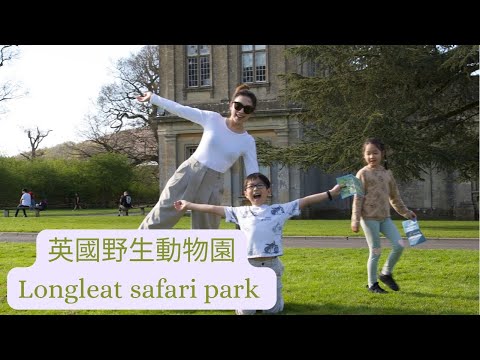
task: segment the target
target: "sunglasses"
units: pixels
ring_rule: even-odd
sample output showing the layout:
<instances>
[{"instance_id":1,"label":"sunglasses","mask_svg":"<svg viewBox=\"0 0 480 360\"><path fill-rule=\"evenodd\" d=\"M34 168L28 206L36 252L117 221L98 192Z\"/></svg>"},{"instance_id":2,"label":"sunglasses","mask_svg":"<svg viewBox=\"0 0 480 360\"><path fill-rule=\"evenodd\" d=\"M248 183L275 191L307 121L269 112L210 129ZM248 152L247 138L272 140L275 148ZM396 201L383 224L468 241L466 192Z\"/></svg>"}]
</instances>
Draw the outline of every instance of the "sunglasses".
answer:
<instances>
[{"instance_id":1,"label":"sunglasses","mask_svg":"<svg viewBox=\"0 0 480 360\"><path fill-rule=\"evenodd\" d=\"M235 110L239 111L243 109L245 114L251 114L255 110L254 107L248 105L246 106L239 102L234 101L233 103L234 105Z\"/></svg>"}]
</instances>

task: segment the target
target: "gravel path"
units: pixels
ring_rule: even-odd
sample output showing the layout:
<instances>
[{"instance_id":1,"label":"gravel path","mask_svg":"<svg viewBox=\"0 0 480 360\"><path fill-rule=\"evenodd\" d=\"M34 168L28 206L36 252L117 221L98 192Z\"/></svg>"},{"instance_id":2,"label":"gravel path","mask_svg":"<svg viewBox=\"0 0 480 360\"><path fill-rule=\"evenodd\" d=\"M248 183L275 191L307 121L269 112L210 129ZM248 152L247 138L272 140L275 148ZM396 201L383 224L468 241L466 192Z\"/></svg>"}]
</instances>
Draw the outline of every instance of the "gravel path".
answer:
<instances>
[{"instance_id":1,"label":"gravel path","mask_svg":"<svg viewBox=\"0 0 480 360\"><path fill-rule=\"evenodd\" d=\"M307 247L318 248L367 248L367 244L364 237L325 237L311 236L307 237L303 236L284 236L284 247L296 247L303 248ZM462 249L479 250L479 240L468 238L444 238L442 239L427 239L427 241L415 247L415 249ZM26 233L4 232L0 232L0 242L36 242L37 233ZM382 246L389 247L389 241L382 238Z\"/></svg>"}]
</instances>

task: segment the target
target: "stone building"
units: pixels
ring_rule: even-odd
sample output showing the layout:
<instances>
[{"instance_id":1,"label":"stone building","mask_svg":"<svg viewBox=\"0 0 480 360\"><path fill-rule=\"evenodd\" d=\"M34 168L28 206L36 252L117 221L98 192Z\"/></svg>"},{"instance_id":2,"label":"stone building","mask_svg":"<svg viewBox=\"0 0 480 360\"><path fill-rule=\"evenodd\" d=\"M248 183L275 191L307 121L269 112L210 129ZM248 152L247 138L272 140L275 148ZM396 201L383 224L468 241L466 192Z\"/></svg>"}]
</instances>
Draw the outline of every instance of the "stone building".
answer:
<instances>
[{"instance_id":1,"label":"stone building","mask_svg":"<svg viewBox=\"0 0 480 360\"><path fill-rule=\"evenodd\" d=\"M306 74L310 69L301 67L295 59L285 57L285 51L290 45L163 45L159 47L160 53L160 90L159 95L182 104L219 112L227 116L230 98L239 83L248 83L258 100L256 113L249 121L247 129L252 136L262 138L277 146L289 146L302 138L302 128L292 115L299 110L282 101L280 96L285 83L276 75L289 72L300 71ZM440 217L473 219L474 208L472 200L472 190L469 183L456 184L453 176L430 171L424 182L398 184L406 205L430 217ZM175 169L195 151L202 134L202 129L199 125L166 113L158 115L158 126L160 161L159 187L161 191ZM273 164L260 170L272 180L272 203L285 202L331 188L339 174L326 174L315 168L305 172L293 167L283 167ZM225 175L225 188L223 204L239 205L243 203L242 188L244 176L243 164L240 159ZM320 203L303 211L302 218L350 217L351 199Z\"/></svg>"}]
</instances>

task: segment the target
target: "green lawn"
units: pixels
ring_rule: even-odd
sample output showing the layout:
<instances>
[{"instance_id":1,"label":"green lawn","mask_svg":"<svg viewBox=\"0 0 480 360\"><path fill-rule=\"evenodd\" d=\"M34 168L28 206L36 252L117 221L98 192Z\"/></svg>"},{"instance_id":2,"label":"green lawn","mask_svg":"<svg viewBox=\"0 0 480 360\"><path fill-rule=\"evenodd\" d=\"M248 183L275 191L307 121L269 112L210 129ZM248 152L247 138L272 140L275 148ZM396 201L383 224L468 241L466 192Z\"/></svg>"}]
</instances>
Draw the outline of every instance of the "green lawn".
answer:
<instances>
[{"instance_id":1,"label":"green lawn","mask_svg":"<svg viewBox=\"0 0 480 360\"><path fill-rule=\"evenodd\" d=\"M69 210L49 210L42 212L40 217L0 217L0 232L38 232L45 229L136 229L144 218L138 209L131 210L131 215L118 217L116 209L107 209L95 210L88 209L75 211ZM353 233L350 228L350 220L288 220L284 229L284 235L289 236L363 236L362 230L358 233ZM419 223L424 234L428 239L441 238L479 238L479 221L419 220ZM190 218L185 216L174 228L181 229L190 229ZM235 226L222 220L220 229L234 229ZM403 234L401 220L395 220L398 229Z\"/></svg>"},{"instance_id":2,"label":"green lawn","mask_svg":"<svg viewBox=\"0 0 480 360\"><path fill-rule=\"evenodd\" d=\"M283 278L285 304L284 315L347 315L366 314L385 315L479 315L479 276L478 272L479 256L478 251L464 250L445 250L409 249L404 253L395 270L395 277L401 287L399 292L390 291L386 294L371 294L366 289L366 263L368 255L368 249L311 249L287 248L282 259L286 269ZM35 243L0 243L0 314L226 314L231 315L233 311L206 310L198 311L165 311L159 310L125 311L104 310L76 311L13 310L7 303L6 286L6 278L9 271L16 267L28 267L35 262ZM389 251L385 250L380 261L384 261Z\"/></svg>"},{"instance_id":3,"label":"green lawn","mask_svg":"<svg viewBox=\"0 0 480 360\"><path fill-rule=\"evenodd\" d=\"M479 255L477 251L465 250L434 250L409 248L403 255L395 270L395 277L401 287L401 291L384 294L371 294L365 288L367 277L366 273L367 249L314 249L286 248L282 260L286 268L283 278L285 305L284 314L389 314L468 315L479 314ZM0 217L0 232L38 232L45 229L136 229L143 219L138 210L127 217L118 217L115 210L89 210L73 211L69 210L52 210L43 212L40 217ZM0 246L0 314L233 314L233 311L206 310L198 311L170 311L154 310L132 311L67 311L12 310L6 301L6 280L8 272L15 267L27 267L35 263L35 243L18 243L2 242ZM288 236L363 236L362 232L355 234L350 231L350 220L289 220L283 232ZM419 221L426 238L479 238L479 227L477 221ZM190 217L183 217L175 229L190 229ZM221 221L221 229L233 229L234 225ZM381 264L391 249L387 248L382 253ZM400 220L395 220L396 225L402 233Z\"/></svg>"}]
</instances>

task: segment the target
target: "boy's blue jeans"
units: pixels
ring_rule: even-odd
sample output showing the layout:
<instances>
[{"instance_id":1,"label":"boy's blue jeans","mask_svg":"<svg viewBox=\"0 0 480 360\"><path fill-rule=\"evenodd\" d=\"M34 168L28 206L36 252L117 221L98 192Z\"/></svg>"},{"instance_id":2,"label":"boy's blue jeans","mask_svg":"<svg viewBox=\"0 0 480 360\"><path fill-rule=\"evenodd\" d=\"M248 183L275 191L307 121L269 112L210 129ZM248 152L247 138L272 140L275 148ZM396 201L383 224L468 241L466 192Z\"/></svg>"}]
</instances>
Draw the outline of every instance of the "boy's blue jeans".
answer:
<instances>
[{"instance_id":1,"label":"boy's blue jeans","mask_svg":"<svg viewBox=\"0 0 480 360\"><path fill-rule=\"evenodd\" d=\"M382 220L365 220L361 217L360 224L365 234L365 235L369 248L369 256L367 264L368 286L370 287L377 282L377 271L378 263L381 253L381 247L380 232L392 243L392 250L387 259L382 269L382 273L387 275L392 273L394 267L398 261L404 249L398 242L402 239L398 230L391 219L392 218L386 218Z\"/></svg>"}]
</instances>

